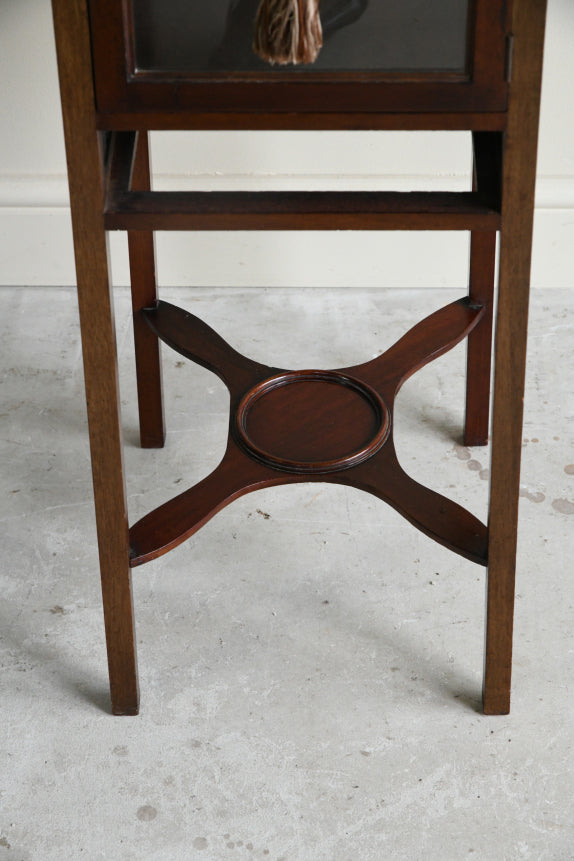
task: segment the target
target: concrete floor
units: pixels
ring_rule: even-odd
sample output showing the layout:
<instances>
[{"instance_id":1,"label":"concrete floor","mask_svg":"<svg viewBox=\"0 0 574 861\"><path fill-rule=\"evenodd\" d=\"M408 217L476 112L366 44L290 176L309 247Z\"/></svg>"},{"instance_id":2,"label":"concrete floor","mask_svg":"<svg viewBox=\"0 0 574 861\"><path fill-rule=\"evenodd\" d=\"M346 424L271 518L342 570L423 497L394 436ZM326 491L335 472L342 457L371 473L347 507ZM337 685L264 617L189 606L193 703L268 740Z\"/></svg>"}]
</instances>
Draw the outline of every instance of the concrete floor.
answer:
<instances>
[{"instance_id":1,"label":"concrete floor","mask_svg":"<svg viewBox=\"0 0 574 861\"><path fill-rule=\"evenodd\" d=\"M512 715L487 718L480 714L484 572L418 533L387 506L357 491L319 484L265 490L235 502L182 547L134 572L143 711L138 718L113 718L109 706L76 305L72 289L2 289L0 478L2 514L0 590L0 859L46 861L66 859L356 861L375 859L574 860L573 686L574 680L574 407L572 373L574 291L538 291L533 298L524 442ZM217 327L236 347L265 362L296 367L349 365L374 355L422 316L453 298L448 291L193 290L164 292ZM127 291L117 291L117 311L130 513L132 521L213 469L224 450L227 401L224 386L213 375L164 351L169 438L163 451L139 450ZM488 451L460 446L465 353L461 346L415 375L401 392L396 417L398 454L410 474L486 517Z\"/></svg>"}]
</instances>

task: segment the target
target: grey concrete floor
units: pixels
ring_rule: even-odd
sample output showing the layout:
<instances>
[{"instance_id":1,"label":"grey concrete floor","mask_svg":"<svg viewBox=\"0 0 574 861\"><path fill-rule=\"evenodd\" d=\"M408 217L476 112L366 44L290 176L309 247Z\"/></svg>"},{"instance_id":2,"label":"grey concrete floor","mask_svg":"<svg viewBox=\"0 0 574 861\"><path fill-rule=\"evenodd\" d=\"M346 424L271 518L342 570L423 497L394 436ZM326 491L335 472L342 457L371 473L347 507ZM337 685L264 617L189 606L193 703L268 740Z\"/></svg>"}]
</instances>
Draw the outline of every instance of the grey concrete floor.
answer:
<instances>
[{"instance_id":1,"label":"grey concrete floor","mask_svg":"<svg viewBox=\"0 0 574 861\"><path fill-rule=\"evenodd\" d=\"M109 706L76 304L72 289L2 289L1 376L0 760L0 860L82 859L351 861L374 859L562 859L574 859L573 687L574 677L574 406L572 364L574 291L539 291L533 295L524 441L512 715L484 718L480 712L485 571L431 542L382 503L357 491L322 484L264 490L235 502L179 549L133 572L143 703L139 718L113 718ZM262 361L291 367L338 367L374 356L425 314L455 298L447 291L194 290L165 291L165 295L203 317L240 349ZM165 350L168 440L162 451L139 450L128 294L120 289L116 299L130 516L133 520L209 472L222 455L226 429L227 394L218 379ZM461 446L465 348L459 347L412 377L400 395L396 415L398 456L411 474L486 518L489 451Z\"/></svg>"}]
</instances>

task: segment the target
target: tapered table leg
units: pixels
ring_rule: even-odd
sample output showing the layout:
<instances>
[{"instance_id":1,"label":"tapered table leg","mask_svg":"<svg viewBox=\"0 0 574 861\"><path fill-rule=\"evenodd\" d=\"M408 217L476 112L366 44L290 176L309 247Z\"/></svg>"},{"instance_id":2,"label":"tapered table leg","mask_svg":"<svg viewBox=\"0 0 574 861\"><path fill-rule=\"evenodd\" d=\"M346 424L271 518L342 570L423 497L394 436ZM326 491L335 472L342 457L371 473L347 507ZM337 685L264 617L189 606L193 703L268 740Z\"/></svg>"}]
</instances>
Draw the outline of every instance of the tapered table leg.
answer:
<instances>
[{"instance_id":1,"label":"tapered table leg","mask_svg":"<svg viewBox=\"0 0 574 861\"><path fill-rule=\"evenodd\" d=\"M128 231L128 243L129 253L137 383L141 447L146 448L155 448L164 446L165 438L160 343L138 312L143 308L153 306L157 299L154 236L153 231ZM147 191L151 188L148 133L140 130L137 140L136 153L132 181L132 190Z\"/></svg>"},{"instance_id":2,"label":"tapered table leg","mask_svg":"<svg viewBox=\"0 0 574 861\"><path fill-rule=\"evenodd\" d=\"M515 0L513 7L513 28L515 47L509 98L508 125L504 147L503 188L499 290L496 330L489 533L489 551L484 689L484 710L486 714L506 714L510 708L510 698L516 551L528 307L539 110L546 0Z\"/></svg>"},{"instance_id":3,"label":"tapered table leg","mask_svg":"<svg viewBox=\"0 0 574 861\"><path fill-rule=\"evenodd\" d=\"M112 300L108 271L108 254L103 222L103 188L93 94L86 6L73 0L54 0L53 5L67 157L80 315L95 502L112 704L114 714L136 714L138 710L138 685L129 556L128 525L124 481L118 388L117 362Z\"/></svg>"}]
</instances>

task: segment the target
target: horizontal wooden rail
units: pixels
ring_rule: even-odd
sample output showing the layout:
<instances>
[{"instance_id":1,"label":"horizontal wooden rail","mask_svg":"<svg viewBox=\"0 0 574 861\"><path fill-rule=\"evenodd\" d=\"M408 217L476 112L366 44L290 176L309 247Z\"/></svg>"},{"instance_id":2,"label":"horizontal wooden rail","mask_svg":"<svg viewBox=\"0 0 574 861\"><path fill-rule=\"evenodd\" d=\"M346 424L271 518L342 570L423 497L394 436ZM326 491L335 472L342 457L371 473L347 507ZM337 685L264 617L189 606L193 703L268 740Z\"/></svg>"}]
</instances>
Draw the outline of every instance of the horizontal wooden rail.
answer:
<instances>
[{"instance_id":1,"label":"horizontal wooden rail","mask_svg":"<svg viewBox=\"0 0 574 861\"><path fill-rule=\"evenodd\" d=\"M290 111L258 112L204 111L178 108L177 110L157 110L114 112L98 112L96 119L98 129L103 130L127 131L135 128L159 131L211 130L220 131L256 131L260 130L313 131L502 131L506 128L506 111L469 113L461 111L441 112L436 111L418 112L354 112L296 112Z\"/></svg>"},{"instance_id":2,"label":"horizontal wooden rail","mask_svg":"<svg viewBox=\"0 0 574 861\"><path fill-rule=\"evenodd\" d=\"M114 133L106 176L105 228L109 230L476 230L497 230L500 225L500 212L490 194L485 195L480 192L338 192L326 191L202 192L143 192L130 190L136 132Z\"/></svg>"}]
</instances>

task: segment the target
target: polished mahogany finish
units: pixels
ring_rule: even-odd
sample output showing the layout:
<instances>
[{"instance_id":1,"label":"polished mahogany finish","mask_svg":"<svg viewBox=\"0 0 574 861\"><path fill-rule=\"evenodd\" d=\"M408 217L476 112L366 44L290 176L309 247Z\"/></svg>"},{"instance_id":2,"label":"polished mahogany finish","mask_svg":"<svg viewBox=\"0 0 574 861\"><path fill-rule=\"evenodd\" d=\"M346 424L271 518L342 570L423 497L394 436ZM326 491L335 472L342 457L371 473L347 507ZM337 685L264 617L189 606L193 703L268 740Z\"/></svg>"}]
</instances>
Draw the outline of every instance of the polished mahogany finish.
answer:
<instances>
[{"instance_id":1,"label":"polished mahogany finish","mask_svg":"<svg viewBox=\"0 0 574 861\"><path fill-rule=\"evenodd\" d=\"M111 136L107 171L104 215L106 228L134 231L171 230L365 230L455 230L496 231L500 226L501 194L500 159L502 136L495 132L474 134L476 190L465 192L342 192L320 191L220 192L158 192L136 188L133 183L140 132L114 132Z\"/></svg>"},{"instance_id":2,"label":"polished mahogany finish","mask_svg":"<svg viewBox=\"0 0 574 861\"><path fill-rule=\"evenodd\" d=\"M152 304L158 299L155 272L155 250L154 235L152 231L128 231L128 242L132 301L140 432L140 441L143 448L154 448L163 447L165 439L165 427L162 390L161 357L158 341L153 335L138 312L143 308ZM146 132L140 132L135 142L131 169L131 187L143 191L150 191L150 161L148 136Z\"/></svg>"},{"instance_id":3,"label":"polished mahogany finish","mask_svg":"<svg viewBox=\"0 0 574 861\"><path fill-rule=\"evenodd\" d=\"M235 428L237 441L251 456L272 468L301 475L324 474L341 470L363 462L377 452L387 439L390 429L390 415L385 403L376 391L355 377L335 371L306 370L281 372L254 386L242 399L236 413Z\"/></svg>"},{"instance_id":4,"label":"polished mahogany finish","mask_svg":"<svg viewBox=\"0 0 574 861\"><path fill-rule=\"evenodd\" d=\"M322 70L320 66L276 69L258 64L250 71L243 60L235 58L229 71L213 66L203 46L195 60L192 49L194 39L207 45L217 29L217 0L210 0L208 12L201 0L89 0L97 106L100 113L117 116L144 112L147 116L146 128L161 128L166 116L178 112L180 127L186 112L217 115L233 129L231 112L269 114L370 112L493 112L505 110L507 104L508 0L438 0L417 6L418 14L413 14L412 0L390 3L372 2L363 19L336 33L339 57ZM368 26L371 15L375 19L374 32L367 32L375 47L365 52L365 37L352 34ZM250 27L237 34L234 40L249 55L252 36ZM186 30L191 29L194 19L201 22L201 32L186 41ZM360 68L371 53L370 69ZM329 63L330 46L326 44L325 62Z\"/></svg>"},{"instance_id":5,"label":"polished mahogany finish","mask_svg":"<svg viewBox=\"0 0 574 861\"><path fill-rule=\"evenodd\" d=\"M112 707L115 715L135 715L139 708L139 691L131 574L129 566L129 542L127 504L125 489L113 299L110 287L106 239L102 218L103 185L101 158L106 148L105 141L98 137L95 120L92 72L90 62L90 34L86 9L83 3L55 0L53 6L68 169L83 357L102 592Z\"/></svg>"},{"instance_id":6,"label":"polished mahogany finish","mask_svg":"<svg viewBox=\"0 0 574 861\"><path fill-rule=\"evenodd\" d=\"M483 700L485 714L504 714L510 710L514 597L523 412L535 186L546 5L545 0L514 0L513 9L514 48L512 74L512 87L502 173L502 214L495 354L489 528L489 566L487 576L486 642Z\"/></svg>"},{"instance_id":7,"label":"polished mahogany finish","mask_svg":"<svg viewBox=\"0 0 574 861\"><path fill-rule=\"evenodd\" d=\"M485 566L487 562L487 527L456 503L417 483L404 472L396 457L392 435L392 409L398 389L416 371L457 344L480 322L485 309L464 299L443 308L419 324L382 355L362 365L335 371L308 370L291 371L263 366L239 354L199 318L164 301L142 312L155 333L175 350L219 375L230 391L230 420L226 454L217 469L199 484L151 512L130 529L131 564L136 566L166 553L192 535L220 509L243 494L265 487L304 481L319 481L344 484L362 489L387 502L423 532L458 553Z\"/></svg>"},{"instance_id":8,"label":"polished mahogany finish","mask_svg":"<svg viewBox=\"0 0 574 861\"><path fill-rule=\"evenodd\" d=\"M487 568L487 614L483 703L486 714L507 714L510 704L514 587L526 339L537 142L546 0L435 0L431 3L322 0L326 40L317 65L307 68L269 68L250 53L253 0L209 0L52 0L67 153L112 706L114 714L136 714L139 706L130 569L158 557L180 544L232 500L259 487L306 481L340 483L359 488L388 503L418 529L455 552ZM349 369L295 371L261 365L238 353L200 319L158 300L152 232L164 230L339 229L466 230L471 232L469 295L421 321L381 357ZM305 192L227 193L153 192L150 180L148 132L155 129L408 130L466 130L474 136L474 186L463 192ZM127 230L129 243L141 436L143 446L161 446L165 438L158 339L219 375L231 393L226 454L212 474L128 527L123 468L115 339L105 229ZM490 369L497 234L500 238L499 287L496 323L490 510L486 526L460 505L411 479L399 464L392 440L395 395L409 375L468 336L465 442L470 446L487 443L489 428Z\"/></svg>"}]
</instances>

